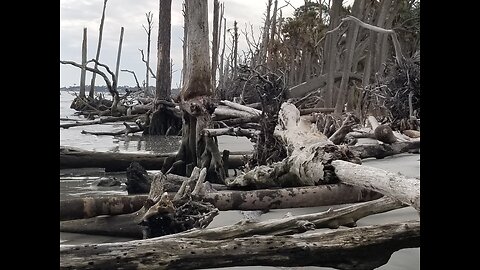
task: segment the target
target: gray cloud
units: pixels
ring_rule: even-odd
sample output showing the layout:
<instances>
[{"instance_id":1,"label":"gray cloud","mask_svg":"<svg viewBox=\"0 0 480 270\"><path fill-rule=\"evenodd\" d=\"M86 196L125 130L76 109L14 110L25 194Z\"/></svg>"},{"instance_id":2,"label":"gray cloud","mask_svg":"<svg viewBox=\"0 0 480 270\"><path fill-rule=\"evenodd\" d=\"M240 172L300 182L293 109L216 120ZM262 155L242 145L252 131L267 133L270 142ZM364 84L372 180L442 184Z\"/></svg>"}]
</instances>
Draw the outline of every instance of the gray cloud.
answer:
<instances>
[{"instance_id":1,"label":"gray cloud","mask_svg":"<svg viewBox=\"0 0 480 270\"><path fill-rule=\"evenodd\" d=\"M141 83L145 78L145 65L141 60L139 49L146 49L146 43L147 37L142 25L146 25L145 13L151 11L154 15L154 27L152 31L150 60L152 69L155 70L156 62L158 19L158 9L159 1L143 0L110 0L107 4L106 15L103 32L102 47L100 57L100 62L107 64L113 71L115 66L120 32L120 26L125 28L120 68L134 70ZM60 0L60 59L81 62L81 47L83 31L83 27L88 27L88 60L95 57L98 38L99 27L103 4L103 0ZM256 34L263 23L266 6L266 0L225 0L225 16L227 20L227 28L233 27L233 21L237 20L239 28L244 29L245 24L253 24ZM172 16L171 57L174 63L173 70L178 70L173 73L172 87L176 87L179 83L182 64L182 49L183 27L182 0L172 0ZM79 85L80 69L70 66L60 65L60 86ZM122 72L119 77L119 85L136 85L132 75ZM211 33L213 11L213 0L209 0L209 28ZM239 44L240 49L246 49L246 43L242 35ZM295 6L300 6L304 0L292 0L291 3ZM284 8L284 16L291 14L293 8ZM106 84L99 78L96 83L100 85ZM154 84L154 80L150 78L150 84ZM86 78L89 84L90 73ZM283 5L283 1L279 0L279 5Z\"/></svg>"}]
</instances>

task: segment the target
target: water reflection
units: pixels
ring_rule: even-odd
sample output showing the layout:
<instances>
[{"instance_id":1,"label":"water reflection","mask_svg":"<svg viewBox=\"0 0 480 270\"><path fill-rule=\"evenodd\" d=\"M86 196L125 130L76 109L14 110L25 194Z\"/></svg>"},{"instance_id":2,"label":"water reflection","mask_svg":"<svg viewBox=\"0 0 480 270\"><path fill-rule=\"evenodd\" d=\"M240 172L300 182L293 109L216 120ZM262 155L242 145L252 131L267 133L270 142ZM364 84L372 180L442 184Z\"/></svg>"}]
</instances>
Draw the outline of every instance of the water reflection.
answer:
<instances>
[{"instance_id":1,"label":"water reflection","mask_svg":"<svg viewBox=\"0 0 480 270\"><path fill-rule=\"evenodd\" d=\"M124 147L121 148L122 152L148 152L158 154L163 153L167 153L176 152L180 146L181 140L181 136L152 136L148 135L132 134L133 135L118 137L119 141Z\"/></svg>"}]
</instances>

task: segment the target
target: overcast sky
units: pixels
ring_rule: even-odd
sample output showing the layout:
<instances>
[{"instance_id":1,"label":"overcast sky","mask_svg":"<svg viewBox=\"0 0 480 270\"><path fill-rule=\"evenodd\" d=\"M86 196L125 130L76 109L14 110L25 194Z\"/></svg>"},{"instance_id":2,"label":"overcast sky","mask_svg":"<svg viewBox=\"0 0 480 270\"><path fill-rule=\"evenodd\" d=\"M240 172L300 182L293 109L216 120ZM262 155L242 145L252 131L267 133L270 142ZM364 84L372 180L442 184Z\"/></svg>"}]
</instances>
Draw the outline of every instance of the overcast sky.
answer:
<instances>
[{"instance_id":1,"label":"overcast sky","mask_svg":"<svg viewBox=\"0 0 480 270\"><path fill-rule=\"evenodd\" d=\"M141 25L146 25L146 13L150 11L153 13L153 27L152 31L150 65L155 72L156 64L158 21L158 12L159 0L109 0L107 4L100 57L100 62L107 64L114 72L116 60L121 27L124 26L124 34L120 65L120 69L127 69L135 71L140 83L145 80L145 65L141 60L140 48L146 52L147 34ZM95 58L98 39L99 28L104 0L60 0L60 59L81 62L81 49L83 28L88 27L87 44L88 50L87 59ZM267 0L225 0L225 11L224 15L227 21L227 29L232 27L235 19L240 29L245 29L245 24L252 25L258 34L263 23ZM182 0L172 0L171 58L174 64L173 69L172 87L177 87L179 83L182 63L182 45L183 31ZM72 66L60 64L60 87L79 85L80 75L80 69ZM120 72L118 85L125 85L134 86L135 82L132 75L124 72ZM209 32L212 32L213 0L208 0L209 16ZM290 16L294 9L289 6L282 9L284 17ZM293 6L299 7L305 0L289 0ZM239 49L245 48L245 38L241 36L239 42ZM97 76L95 85L106 85L101 77ZM87 72L87 85L90 85L91 73ZM278 0L279 7L285 5L284 0ZM150 79L150 85L155 85L154 79ZM212 37L210 33L209 38L211 43Z\"/></svg>"}]
</instances>

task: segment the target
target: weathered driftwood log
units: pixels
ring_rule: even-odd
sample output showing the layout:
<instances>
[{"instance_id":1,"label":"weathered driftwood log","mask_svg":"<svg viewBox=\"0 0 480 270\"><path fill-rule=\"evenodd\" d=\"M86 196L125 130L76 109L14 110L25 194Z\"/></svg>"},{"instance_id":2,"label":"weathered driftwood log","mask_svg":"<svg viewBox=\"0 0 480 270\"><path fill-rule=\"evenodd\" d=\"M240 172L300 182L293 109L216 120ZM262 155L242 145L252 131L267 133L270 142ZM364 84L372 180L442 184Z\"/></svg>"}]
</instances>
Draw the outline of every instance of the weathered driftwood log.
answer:
<instances>
[{"instance_id":1,"label":"weathered driftwood log","mask_svg":"<svg viewBox=\"0 0 480 270\"><path fill-rule=\"evenodd\" d=\"M120 135L127 135L133 133L139 132L144 130L144 128L140 126L130 126L128 123L124 122L123 124L125 125L125 129L119 131L113 132L99 132L82 130L82 134L101 135L117 136Z\"/></svg>"},{"instance_id":2,"label":"weathered driftwood log","mask_svg":"<svg viewBox=\"0 0 480 270\"><path fill-rule=\"evenodd\" d=\"M394 198L413 207L420 212L420 180L415 178L409 178L400 174L390 172L380 169L362 165L363 166L339 160L336 160L331 163L335 168L335 173L342 183L367 188Z\"/></svg>"},{"instance_id":3,"label":"weathered driftwood log","mask_svg":"<svg viewBox=\"0 0 480 270\"><path fill-rule=\"evenodd\" d=\"M259 118L259 116L253 116L251 117L242 117L229 119L223 120L214 121L214 123L218 123L223 124L223 125L228 127L241 124L248 123L258 122Z\"/></svg>"},{"instance_id":4,"label":"weathered driftwood log","mask_svg":"<svg viewBox=\"0 0 480 270\"><path fill-rule=\"evenodd\" d=\"M173 196L173 201L170 197L163 189L165 177L161 172L154 177L149 194L140 209L133 213L115 216L102 216L90 219L73 220L60 222L60 231L79 232L106 235L122 235L127 237L142 238L147 238L181 232L193 228L203 228L207 226L219 212L211 203L202 200L203 193L191 194L192 187L189 182L183 190L177 192L178 196ZM206 169L201 170L196 167L193 171L190 180L194 181L194 186L198 182L203 183L206 173ZM129 205L122 201L119 206ZM92 214L92 212L87 212L83 209L85 214ZM103 211L106 205L101 205ZM64 224L68 229L63 229ZM75 228L69 230L69 226ZM77 207L82 205L76 204ZM116 228L108 228L112 226Z\"/></svg>"},{"instance_id":5,"label":"weathered driftwood log","mask_svg":"<svg viewBox=\"0 0 480 270\"><path fill-rule=\"evenodd\" d=\"M258 222L252 222L248 220L243 220L235 224L220 227L204 229L200 230L196 229L172 235L165 236L162 238L193 238L209 240L216 240L231 239L241 237L247 237L257 235L285 235L306 232L304 231L322 228L331 228L336 229L342 226L351 227L355 227L358 220L364 217L375 214L386 212L408 206L390 197L383 197L373 201L360 203L332 210L331 207L329 210L317 213L274 219Z\"/></svg>"},{"instance_id":6,"label":"weathered driftwood log","mask_svg":"<svg viewBox=\"0 0 480 270\"><path fill-rule=\"evenodd\" d=\"M234 109L228 106L219 106L217 107L216 107L214 112L212 116L212 120L216 121L221 120L232 118L238 118L238 117L242 118L246 118L257 117L257 116L245 111Z\"/></svg>"},{"instance_id":7,"label":"weathered driftwood log","mask_svg":"<svg viewBox=\"0 0 480 270\"><path fill-rule=\"evenodd\" d=\"M230 128L212 129L204 129L202 133L203 136L208 136L210 137L223 135L238 136L244 136L248 138L256 138L260 133L260 131L252 129L248 129L229 127Z\"/></svg>"},{"instance_id":8,"label":"weathered driftwood log","mask_svg":"<svg viewBox=\"0 0 480 270\"><path fill-rule=\"evenodd\" d=\"M226 186L265 188L269 186L276 187L309 186L323 184L335 183L337 180L330 165L331 160L340 159L361 163L360 159L356 157L346 146L338 146L332 143L323 133L319 132L317 128L313 128L311 123L302 118L298 109L291 103L285 102L281 106L278 116L278 123L275 128L274 135L280 138L287 149L287 153L288 157L269 166L258 166L234 179L227 179Z\"/></svg>"},{"instance_id":9,"label":"weathered driftwood log","mask_svg":"<svg viewBox=\"0 0 480 270\"><path fill-rule=\"evenodd\" d=\"M206 190L202 188L206 175L207 168L200 169L195 167L185 188L178 191L174 198L170 199L168 193L162 191L165 177L161 172L154 177L149 196L146 201L144 207L146 210L138 224L144 227L142 231L144 239L177 233L196 228L204 228L208 226L213 219L219 212L211 203L203 201L202 198L205 194Z\"/></svg>"},{"instance_id":10,"label":"weathered driftwood log","mask_svg":"<svg viewBox=\"0 0 480 270\"><path fill-rule=\"evenodd\" d=\"M356 124L358 123L358 118L357 118L352 114L347 114L347 115L342 123L341 127L332 134L329 138L329 140L338 145L339 144L344 141L345 137L348 133L352 131L352 127Z\"/></svg>"},{"instance_id":11,"label":"weathered driftwood log","mask_svg":"<svg viewBox=\"0 0 480 270\"><path fill-rule=\"evenodd\" d=\"M258 116L262 114L262 111L257 109L236 103L227 100L224 100L220 101L220 104L225 105L234 109L244 111L253 115L254 116Z\"/></svg>"},{"instance_id":12,"label":"weathered driftwood log","mask_svg":"<svg viewBox=\"0 0 480 270\"><path fill-rule=\"evenodd\" d=\"M402 133L411 138L419 138L420 136L420 131L414 130L404 130Z\"/></svg>"},{"instance_id":13,"label":"weathered driftwood log","mask_svg":"<svg viewBox=\"0 0 480 270\"><path fill-rule=\"evenodd\" d=\"M210 202L217 208L222 211L231 210L260 210L317 206L334 205L368 201L380 198L382 194L364 189L341 184L319 186L265 190L243 191L228 191L228 190L205 194L204 200ZM136 224L132 221L137 215L136 213L128 213L128 211L136 211L139 209L123 208L126 214L114 216L99 216L94 218L90 218L92 213L99 215L105 215L113 211L103 208L105 199L94 199L90 198L88 199L79 199L60 201L60 208L66 210L61 210L61 220L65 220L68 217L84 217L88 219L64 221L60 223L60 231L82 233L136 237L141 237L141 227ZM137 200L146 200L146 195L139 195L135 196L125 196L120 200L125 200L125 204L128 203L128 199Z\"/></svg>"},{"instance_id":14,"label":"weathered driftwood log","mask_svg":"<svg viewBox=\"0 0 480 270\"><path fill-rule=\"evenodd\" d=\"M420 148L420 140L413 140L409 142L398 142L391 144L370 144L349 146L349 149L361 158L361 159L373 157L380 159L385 157L416 150Z\"/></svg>"},{"instance_id":15,"label":"weathered driftwood log","mask_svg":"<svg viewBox=\"0 0 480 270\"><path fill-rule=\"evenodd\" d=\"M60 124L60 127L66 129L77 126L91 125L107 123L112 122L117 122L122 121L133 120L141 116L139 115L127 115L129 116L109 117L105 117L90 121L76 121L73 123L68 123Z\"/></svg>"},{"instance_id":16,"label":"weathered driftwood log","mask_svg":"<svg viewBox=\"0 0 480 270\"><path fill-rule=\"evenodd\" d=\"M385 143L390 144L397 142L397 139L393 133L393 131L390 126L386 125L380 125L374 116L368 116L367 119L369 122L371 126L374 133L376 139Z\"/></svg>"},{"instance_id":17,"label":"weathered driftwood log","mask_svg":"<svg viewBox=\"0 0 480 270\"><path fill-rule=\"evenodd\" d=\"M400 249L420 247L420 221L416 221L351 228L325 232L319 231L297 235L279 236L259 236L221 240L207 240L187 238L148 239L118 243L95 244L76 246L60 246L60 269L104 269L118 266L124 269L152 268L159 269L193 269L217 267L259 265L282 266L321 266L347 270L352 269L373 269L387 263L392 253Z\"/></svg>"},{"instance_id":18,"label":"weathered driftwood log","mask_svg":"<svg viewBox=\"0 0 480 270\"><path fill-rule=\"evenodd\" d=\"M177 153L155 154L131 153L122 153L100 152L82 150L77 148L60 146L60 168L105 168L105 171L125 171L132 162L136 161L143 167L148 170L161 170L164 162L167 157L175 156ZM235 152L231 152L229 158L229 168L237 168L244 165L244 154L236 155Z\"/></svg>"},{"instance_id":19,"label":"weathered driftwood log","mask_svg":"<svg viewBox=\"0 0 480 270\"><path fill-rule=\"evenodd\" d=\"M115 196L95 197L97 198L90 197L60 201L60 220L67 220L87 218L102 215L117 215L134 212L142 208L147 198L147 195L142 195L140 196Z\"/></svg>"}]
</instances>

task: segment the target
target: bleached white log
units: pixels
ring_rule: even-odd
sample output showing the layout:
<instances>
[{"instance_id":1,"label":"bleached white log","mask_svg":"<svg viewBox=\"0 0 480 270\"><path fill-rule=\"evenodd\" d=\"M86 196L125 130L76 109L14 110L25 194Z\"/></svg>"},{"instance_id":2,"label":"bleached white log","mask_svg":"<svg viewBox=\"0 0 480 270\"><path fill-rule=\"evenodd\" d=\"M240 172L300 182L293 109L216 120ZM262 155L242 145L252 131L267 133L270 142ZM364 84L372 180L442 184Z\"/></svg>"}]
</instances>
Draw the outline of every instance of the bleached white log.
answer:
<instances>
[{"instance_id":1,"label":"bleached white log","mask_svg":"<svg viewBox=\"0 0 480 270\"><path fill-rule=\"evenodd\" d=\"M403 175L368 166L354 164L340 160L336 160L331 163L335 168L335 173L342 183L366 188L394 198L413 207L420 212L420 180L416 178L410 178Z\"/></svg>"}]
</instances>

